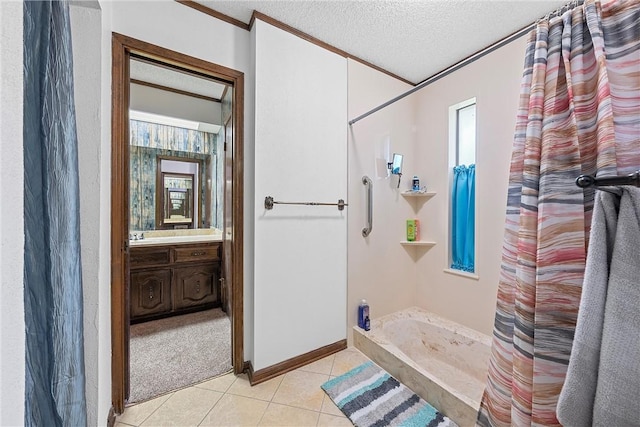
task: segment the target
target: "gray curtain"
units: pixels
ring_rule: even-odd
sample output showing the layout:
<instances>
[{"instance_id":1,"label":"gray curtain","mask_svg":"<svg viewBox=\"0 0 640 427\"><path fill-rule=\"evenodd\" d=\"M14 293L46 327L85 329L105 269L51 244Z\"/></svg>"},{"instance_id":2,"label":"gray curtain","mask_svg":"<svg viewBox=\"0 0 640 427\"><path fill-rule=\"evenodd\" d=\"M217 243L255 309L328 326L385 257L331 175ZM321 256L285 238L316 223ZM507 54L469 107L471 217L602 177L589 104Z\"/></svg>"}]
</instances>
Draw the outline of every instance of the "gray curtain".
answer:
<instances>
[{"instance_id":1,"label":"gray curtain","mask_svg":"<svg viewBox=\"0 0 640 427\"><path fill-rule=\"evenodd\" d=\"M79 220L79 187L70 22L68 4L61 1L24 1L24 219L25 241L24 288L26 333L25 426L86 426L86 411L83 343L83 302L81 278Z\"/></svg>"}]
</instances>

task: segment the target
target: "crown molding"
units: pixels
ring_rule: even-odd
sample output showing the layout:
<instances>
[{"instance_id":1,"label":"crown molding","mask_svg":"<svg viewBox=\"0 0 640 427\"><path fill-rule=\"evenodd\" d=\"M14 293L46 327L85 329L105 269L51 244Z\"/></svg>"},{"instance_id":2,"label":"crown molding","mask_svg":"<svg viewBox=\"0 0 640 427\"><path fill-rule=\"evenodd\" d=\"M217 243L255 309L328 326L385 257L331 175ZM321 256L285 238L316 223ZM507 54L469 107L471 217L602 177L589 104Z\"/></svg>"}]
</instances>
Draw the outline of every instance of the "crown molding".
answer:
<instances>
[{"instance_id":1,"label":"crown molding","mask_svg":"<svg viewBox=\"0 0 640 427\"><path fill-rule=\"evenodd\" d=\"M197 2L190 0L175 0L176 2L241 28L248 31L252 30L255 20L258 19L309 42L341 56L353 60L412 86L416 84L389 71L360 58L297 29L265 14L254 10L251 18L248 24L214 10Z\"/></svg>"},{"instance_id":2,"label":"crown molding","mask_svg":"<svg viewBox=\"0 0 640 427\"><path fill-rule=\"evenodd\" d=\"M245 30L248 31L250 30L250 25L243 22L234 18L219 12L201 4L191 0L174 0L177 2L185 6L192 8L208 15L226 22Z\"/></svg>"}]
</instances>

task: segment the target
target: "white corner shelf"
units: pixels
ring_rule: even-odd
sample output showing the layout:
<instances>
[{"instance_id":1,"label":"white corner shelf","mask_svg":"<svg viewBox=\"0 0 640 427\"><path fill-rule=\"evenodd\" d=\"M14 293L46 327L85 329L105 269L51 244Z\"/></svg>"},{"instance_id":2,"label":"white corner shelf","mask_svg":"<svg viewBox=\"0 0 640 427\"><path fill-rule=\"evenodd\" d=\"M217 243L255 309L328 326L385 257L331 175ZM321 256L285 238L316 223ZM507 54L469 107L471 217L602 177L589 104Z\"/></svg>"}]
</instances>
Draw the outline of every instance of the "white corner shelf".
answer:
<instances>
[{"instance_id":1,"label":"white corner shelf","mask_svg":"<svg viewBox=\"0 0 640 427\"><path fill-rule=\"evenodd\" d=\"M426 192L412 191L408 191L404 191L400 193L413 208L413 209L416 214L420 211L423 204L437 194L434 192ZM436 242L432 241L410 241L404 240L399 242L403 247L422 248L422 250L416 249L411 250L407 249L407 250L413 257L416 261L432 247L436 245Z\"/></svg>"},{"instance_id":2,"label":"white corner shelf","mask_svg":"<svg viewBox=\"0 0 640 427\"><path fill-rule=\"evenodd\" d=\"M420 192L408 191L404 191L400 194L404 197L421 197L428 198L432 197L436 195L436 192Z\"/></svg>"},{"instance_id":3,"label":"white corner shelf","mask_svg":"<svg viewBox=\"0 0 640 427\"><path fill-rule=\"evenodd\" d=\"M435 243L437 242L429 241L408 241L404 240L406 241L401 241L400 244L404 246L418 246L431 247L437 244Z\"/></svg>"}]
</instances>

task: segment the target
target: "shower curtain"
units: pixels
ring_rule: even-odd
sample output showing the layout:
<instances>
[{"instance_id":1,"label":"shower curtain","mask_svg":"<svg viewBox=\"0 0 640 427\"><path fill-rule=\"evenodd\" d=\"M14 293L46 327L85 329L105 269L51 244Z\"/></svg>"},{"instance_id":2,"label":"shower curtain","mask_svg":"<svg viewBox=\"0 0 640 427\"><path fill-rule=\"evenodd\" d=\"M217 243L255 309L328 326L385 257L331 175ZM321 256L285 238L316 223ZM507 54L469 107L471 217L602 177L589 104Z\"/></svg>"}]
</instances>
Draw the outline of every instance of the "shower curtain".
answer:
<instances>
[{"instance_id":1,"label":"shower curtain","mask_svg":"<svg viewBox=\"0 0 640 427\"><path fill-rule=\"evenodd\" d=\"M70 21L68 3L61 1L24 1L24 120L23 124L24 150L24 219L25 241L24 288L26 340L25 377L25 426L83 426L87 424L86 415L83 341L83 306L80 257L79 194L78 160L74 100Z\"/></svg>"},{"instance_id":2,"label":"shower curtain","mask_svg":"<svg viewBox=\"0 0 640 427\"><path fill-rule=\"evenodd\" d=\"M452 261L451 268L454 269L474 273L475 267L475 165L473 164L468 166L460 165L454 167L452 194L451 198L452 202Z\"/></svg>"},{"instance_id":3,"label":"shower curtain","mask_svg":"<svg viewBox=\"0 0 640 427\"><path fill-rule=\"evenodd\" d=\"M488 379L476 424L498 426L560 425L556 417L557 402L566 374L578 312L594 198L594 190L581 190L575 184L575 178L582 173L602 176L629 174L640 168L640 4L635 0L599 1L587 0L581 5L575 2L540 21L528 40L510 171L504 242Z\"/></svg>"}]
</instances>

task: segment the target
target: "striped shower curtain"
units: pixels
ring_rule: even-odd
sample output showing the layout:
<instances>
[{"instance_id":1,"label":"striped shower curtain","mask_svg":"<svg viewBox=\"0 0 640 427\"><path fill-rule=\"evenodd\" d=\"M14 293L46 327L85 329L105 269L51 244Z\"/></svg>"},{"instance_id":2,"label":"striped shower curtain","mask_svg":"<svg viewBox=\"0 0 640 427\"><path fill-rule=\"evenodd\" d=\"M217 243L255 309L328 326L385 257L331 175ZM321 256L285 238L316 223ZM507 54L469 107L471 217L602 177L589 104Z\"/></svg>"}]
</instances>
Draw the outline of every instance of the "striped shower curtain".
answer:
<instances>
[{"instance_id":1,"label":"striped shower curtain","mask_svg":"<svg viewBox=\"0 0 640 427\"><path fill-rule=\"evenodd\" d=\"M595 190L581 190L573 183L579 174L616 175L629 174L640 168L640 2L633 0L600 1L586 0L583 5L574 3L540 21L530 36L526 49L525 62L510 171L504 243L488 379L476 424L498 426L560 425L556 417L557 402L566 374L579 307Z\"/></svg>"}]
</instances>

